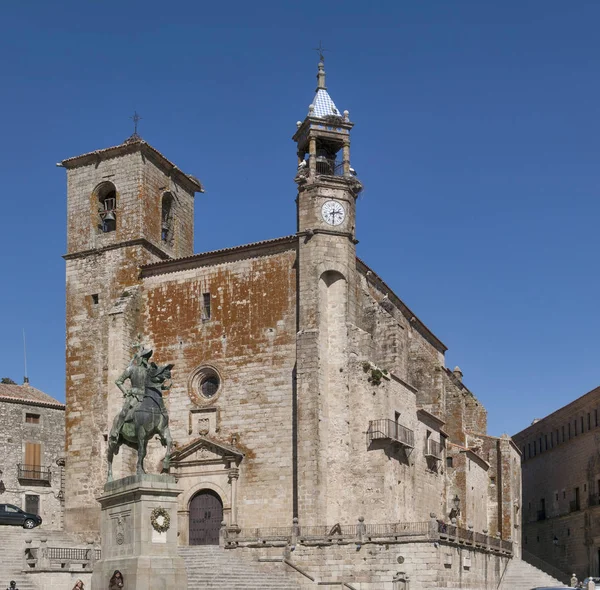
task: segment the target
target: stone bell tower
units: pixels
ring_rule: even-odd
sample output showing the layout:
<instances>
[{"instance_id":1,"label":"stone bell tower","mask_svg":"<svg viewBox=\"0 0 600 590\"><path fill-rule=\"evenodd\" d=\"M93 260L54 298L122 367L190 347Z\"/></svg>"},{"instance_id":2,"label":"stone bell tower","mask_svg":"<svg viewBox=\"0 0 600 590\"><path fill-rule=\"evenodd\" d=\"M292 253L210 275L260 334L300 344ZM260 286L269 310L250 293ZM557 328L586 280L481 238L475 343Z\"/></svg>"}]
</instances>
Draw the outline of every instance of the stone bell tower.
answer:
<instances>
[{"instance_id":1,"label":"stone bell tower","mask_svg":"<svg viewBox=\"0 0 600 590\"><path fill-rule=\"evenodd\" d=\"M166 259L187 256L193 253L194 193L204 191L198 180L184 173L135 133L120 145L67 159L57 165L67 170L67 202L68 226L66 264L66 435L65 527L71 531L98 531L99 506L95 500L106 480L106 455L107 437L112 419L122 405L122 397L113 382L127 365L132 353L131 345L143 331L141 301L139 290L139 266Z\"/></svg>"},{"instance_id":2,"label":"stone bell tower","mask_svg":"<svg viewBox=\"0 0 600 590\"><path fill-rule=\"evenodd\" d=\"M303 122L298 122L294 139L298 147L298 172L295 180L298 185L297 211L299 243L298 272L297 403L297 446L298 450L297 515L304 525L339 522L342 509L336 482L343 477L344 462L343 454L349 452L349 422L347 402L348 381L348 327L355 322L356 257L355 247L356 199L362 188L350 163L350 132L353 126L348 111L339 112L327 90L322 56L318 68L316 93ZM341 461L332 461L332 457L339 457Z\"/></svg>"}]
</instances>

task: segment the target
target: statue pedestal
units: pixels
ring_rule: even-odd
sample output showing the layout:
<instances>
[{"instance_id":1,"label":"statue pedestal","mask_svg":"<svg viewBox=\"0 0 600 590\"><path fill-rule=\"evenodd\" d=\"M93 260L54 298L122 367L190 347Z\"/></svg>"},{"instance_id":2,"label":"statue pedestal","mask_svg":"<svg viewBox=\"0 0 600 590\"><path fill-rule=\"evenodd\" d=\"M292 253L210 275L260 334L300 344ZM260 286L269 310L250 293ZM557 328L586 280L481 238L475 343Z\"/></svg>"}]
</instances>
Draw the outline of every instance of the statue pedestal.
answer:
<instances>
[{"instance_id":1,"label":"statue pedestal","mask_svg":"<svg viewBox=\"0 0 600 590\"><path fill-rule=\"evenodd\" d=\"M177 496L182 492L177 487L173 476L146 474L123 478L106 484L102 495L98 499L101 505L101 534L102 558L94 565L91 590L106 590L113 572L118 569L123 575L126 590L187 590L187 574L184 562L177 552Z\"/></svg>"}]
</instances>

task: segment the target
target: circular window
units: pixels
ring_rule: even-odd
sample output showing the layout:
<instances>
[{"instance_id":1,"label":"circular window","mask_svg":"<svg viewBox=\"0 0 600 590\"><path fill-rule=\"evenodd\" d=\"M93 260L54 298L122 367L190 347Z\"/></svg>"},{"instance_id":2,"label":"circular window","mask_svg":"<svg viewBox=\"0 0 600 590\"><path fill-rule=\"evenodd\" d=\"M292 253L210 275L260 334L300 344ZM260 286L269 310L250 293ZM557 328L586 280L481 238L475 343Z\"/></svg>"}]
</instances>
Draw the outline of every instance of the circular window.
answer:
<instances>
[{"instance_id":1,"label":"circular window","mask_svg":"<svg viewBox=\"0 0 600 590\"><path fill-rule=\"evenodd\" d=\"M212 404L222 392L223 386L223 382L220 373L217 368L211 365L201 365L194 370L188 381L188 393L193 402L199 405L203 405Z\"/></svg>"},{"instance_id":2,"label":"circular window","mask_svg":"<svg viewBox=\"0 0 600 590\"><path fill-rule=\"evenodd\" d=\"M201 392L204 397L208 398L212 398L218 391L220 384L219 376L215 374L206 376L201 380L200 387Z\"/></svg>"}]
</instances>

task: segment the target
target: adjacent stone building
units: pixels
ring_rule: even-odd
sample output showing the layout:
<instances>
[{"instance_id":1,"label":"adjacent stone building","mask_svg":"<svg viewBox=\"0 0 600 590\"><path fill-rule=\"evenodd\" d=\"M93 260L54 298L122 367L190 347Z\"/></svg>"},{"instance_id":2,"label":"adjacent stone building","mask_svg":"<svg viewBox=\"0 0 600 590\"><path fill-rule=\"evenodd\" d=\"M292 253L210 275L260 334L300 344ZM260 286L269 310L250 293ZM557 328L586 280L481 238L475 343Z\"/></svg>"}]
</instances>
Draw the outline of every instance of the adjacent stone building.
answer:
<instances>
[{"instance_id":1,"label":"adjacent stone building","mask_svg":"<svg viewBox=\"0 0 600 590\"><path fill-rule=\"evenodd\" d=\"M523 479L523 550L558 567L566 573L575 572L581 580L589 575L600 576L600 424L599 420L600 402L600 386L544 418L533 422L531 426L513 436L514 440L521 450Z\"/></svg>"},{"instance_id":2,"label":"adjacent stone building","mask_svg":"<svg viewBox=\"0 0 600 590\"><path fill-rule=\"evenodd\" d=\"M107 439L112 419L122 406L122 395L114 383L129 361L140 334L158 362L174 363L173 386L166 397L175 449L171 470L182 489L178 513L181 544L216 543L225 535L229 547L265 546L264 538L275 535L280 546L294 547L298 567L316 570L335 559L341 576L380 588L397 583L397 589L431 582L494 587L511 551L519 552L520 453L508 437L497 439L486 435L486 411L462 381L462 372L444 367L445 346L368 264L357 258L356 200L362 188L350 161L351 120L348 111L340 112L326 90L324 66L319 64L317 92L304 121L299 121L293 138L297 147L297 232L292 235L200 254L192 253L195 194L205 192L199 180L185 173L136 134L122 144L64 160L68 189L67 313L66 526L69 531L96 531L100 506L95 501L105 480ZM354 545L330 547L328 534L373 541L368 564ZM115 477L131 473L133 456L124 449L115 462ZM410 532L402 561L385 548ZM325 551L295 539L311 530ZM155 445L147 462L157 471L163 451ZM424 546L441 533L445 540Z\"/></svg>"},{"instance_id":3,"label":"adjacent stone building","mask_svg":"<svg viewBox=\"0 0 600 590\"><path fill-rule=\"evenodd\" d=\"M0 383L0 503L10 503L30 512L37 513L42 517L44 529L59 530L63 527L64 472L65 405L27 383L22 384Z\"/></svg>"}]
</instances>

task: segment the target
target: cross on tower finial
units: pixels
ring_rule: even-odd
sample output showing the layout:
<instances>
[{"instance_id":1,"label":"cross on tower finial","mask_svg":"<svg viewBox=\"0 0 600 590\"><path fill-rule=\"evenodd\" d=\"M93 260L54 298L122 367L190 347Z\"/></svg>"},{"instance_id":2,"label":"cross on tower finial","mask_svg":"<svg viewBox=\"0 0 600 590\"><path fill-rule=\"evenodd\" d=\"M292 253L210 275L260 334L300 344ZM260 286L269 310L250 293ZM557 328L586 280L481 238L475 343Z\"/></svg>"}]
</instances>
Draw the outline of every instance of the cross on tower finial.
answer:
<instances>
[{"instance_id":1,"label":"cross on tower finial","mask_svg":"<svg viewBox=\"0 0 600 590\"><path fill-rule=\"evenodd\" d=\"M319 57L321 62L324 62L324 56L323 52L327 51L329 51L322 46L322 41L319 42L319 46L318 48L314 48L314 50L319 52Z\"/></svg>"},{"instance_id":2,"label":"cross on tower finial","mask_svg":"<svg viewBox=\"0 0 600 590\"><path fill-rule=\"evenodd\" d=\"M131 117L129 117L133 120L134 124L134 135L137 135L137 131L138 123L142 118L138 115L137 111L134 111L134 115Z\"/></svg>"}]
</instances>

